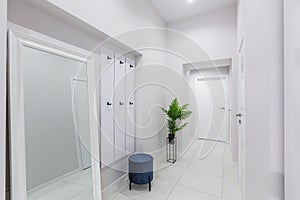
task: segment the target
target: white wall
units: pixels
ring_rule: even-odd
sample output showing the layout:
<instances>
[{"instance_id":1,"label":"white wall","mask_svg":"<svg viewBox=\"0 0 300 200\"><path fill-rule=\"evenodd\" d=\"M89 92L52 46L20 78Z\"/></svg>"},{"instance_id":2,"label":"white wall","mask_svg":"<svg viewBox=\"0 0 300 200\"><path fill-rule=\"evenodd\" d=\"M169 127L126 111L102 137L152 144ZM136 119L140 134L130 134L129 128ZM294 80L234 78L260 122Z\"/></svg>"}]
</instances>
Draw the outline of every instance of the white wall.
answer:
<instances>
[{"instance_id":1,"label":"white wall","mask_svg":"<svg viewBox=\"0 0 300 200\"><path fill-rule=\"evenodd\" d=\"M189 84L189 75L183 67L183 64L189 63L193 63L199 61L205 61L209 60L209 57L205 51L194 41L182 33L180 32L169 29L167 32L167 51L166 55L167 61L167 66L165 69L165 81L164 85L168 90L166 93L166 104L170 104L170 103L176 96L178 99L180 104L189 104L189 110L190 110L195 112L187 119L188 126L181 131L177 134L178 142L178 155L184 153L191 144L193 140L196 135L197 129L197 122L198 118L196 112L196 99Z\"/></svg>"},{"instance_id":2,"label":"white wall","mask_svg":"<svg viewBox=\"0 0 300 200\"><path fill-rule=\"evenodd\" d=\"M1 60L0 67L0 199L5 199L5 164L6 149L5 145L6 141L6 27L7 2L6 0L2 0L0 3L0 62Z\"/></svg>"},{"instance_id":3,"label":"white wall","mask_svg":"<svg viewBox=\"0 0 300 200\"><path fill-rule=\"evenodd\" d=\"M246 147L246 200L260 199L269 200L283 200L283 107L283 0L241 0L239 3L238 29L240 38L244 37L245 46L246 94L246 102L245 106L246 112L245 120Z\"/></svg>"},{"instance_id":4,"label":"white wall","mask_svg":"<svg viewBox=\"0 0 300 200\"><path fill-rule=\"evenodd\" d=\"M298 21L300 17L300 1L286 0L285 3L285 12L284 16L285 28L285 59L284 57L285 63L284 70L285 78L285 126L285 195L285 199L292 200L298 199L300 195L300 191L298 186L298 182L300 177L300 161L299 157L300 147L299 143L300 139L299 130L300 108L298 105L300 101L300 78L299 80L300 72L299 64L300 62L300 40L298 36L300 35L300 25Z\"/></svg>"},{"instance_id":5,"label":"white wall","mask_svg":"<svg viewBox=\"0 0 300 200\"><path fill-rule=\"evenodd\" d=\"M152 6L147 0L84 0L86 1L78 0L69 1L53 0L48 1L53 4L84 21L102 31L112 36L119 33L139 28L146 27L165 27L165 23Z\"/></svg>"},{"instance_id":6,"label":"white wall","mask_svg":"<svg viewBox=\"0 0 300 200\"><path fill-rule=\"evenodd\" d=\"M81 28L68 23L65 19L61 19L53 14L36 6L27 1L21 0L8 0L8 21L19 25L38 32L49 36L65 42L82 48L87 50L91 50L99 43L104 39L96 36L85 31Z\"/></svg>"},{"instance_id":7,"label":"white wall","mask_svg":"<svg viewBox=\"0 0 300 200\"><path fill-rule=\"evenodd\" d=\"M164 48L165 40L165 35L164 30L139 30L135 31L133 30L150 27L157 27L164 28L166 25L161 17L147 0L112 0L108 1L104 0L94 0L82 1L78 0L70 2L64 1L50 0L49 2L55 5L109 35L114 36L134 49L138 49L143 55L141 68L136 71L136 83L137 87L152 82L160 83L164 81L163 73L160 73L156 64L165 64L165 59L163 53L154 48ZM137 92L136 97L136 117L138 125L137 132L137 137L145 138L137 141L137 151L152 152L161 147L161 139L158 132L162 126L163 116L159 109L159 106L164 106L164 90L152 84L152 86L144 87Z\"/></svg>"},{"instance_id":8,"label":"white wall","mask_svg":"<svg viewBox=\"0 0 300 200\"><path fill-rule=\"evenodd\" d=\"M236 94L236 53L237 45L236 31L237 27L236 22L236 5L232 5L226 7L185 19L167 24L167 28L178 31L193 40L199 47L198 51L194 52L190 52L188 57L194 61L222 59L223 58L232 58L232 66L230 70L230 83L231 87L230 91L231 107L231 120L232 118L231 129L232 134L231 139L233 157L233 161L237 162L238 157L237 130L235 112L236 114ZM180 69L182 61L177 60L176 63L172 62L173 58L168 58L169 65L176 66L176 68ZM170 42L176 45L176 42L172 41ZM188 47L186 50L188 53ZM197 55L192 55L193 54L199 54Z\"/></svg>"},{"instance_id":9,"label":"white wall","mask_svg":"<svg viewBox=\"0 0 300 200\"><path fill-rule=\"evenodd\" d=\"M232 57L235 55L236 49L236 5L231 6L227 7L216 10L193 17L185 19L175 22L167 24L167 27L174 30L179 31L192 39L203 48L212 59L216 59Z\"/></svg>"}]
</instances>

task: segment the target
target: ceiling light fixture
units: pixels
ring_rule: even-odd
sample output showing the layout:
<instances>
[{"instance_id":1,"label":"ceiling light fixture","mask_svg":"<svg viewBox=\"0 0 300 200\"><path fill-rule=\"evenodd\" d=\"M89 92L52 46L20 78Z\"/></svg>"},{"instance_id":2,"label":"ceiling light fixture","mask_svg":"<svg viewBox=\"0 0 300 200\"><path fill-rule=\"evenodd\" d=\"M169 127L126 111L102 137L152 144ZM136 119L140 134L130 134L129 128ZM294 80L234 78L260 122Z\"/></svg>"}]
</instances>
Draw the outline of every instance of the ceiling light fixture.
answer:
<instances>
[{"instance_id":1,"label":"ceiling light fixture","mask_svg":"<svg viewBox=\"0 0 300 200\"><path fill-rule=\"evenodd\" d=\"M195 0L187 0L189 4L190 3L191 3Z\"/></svg>"}]
</instances>

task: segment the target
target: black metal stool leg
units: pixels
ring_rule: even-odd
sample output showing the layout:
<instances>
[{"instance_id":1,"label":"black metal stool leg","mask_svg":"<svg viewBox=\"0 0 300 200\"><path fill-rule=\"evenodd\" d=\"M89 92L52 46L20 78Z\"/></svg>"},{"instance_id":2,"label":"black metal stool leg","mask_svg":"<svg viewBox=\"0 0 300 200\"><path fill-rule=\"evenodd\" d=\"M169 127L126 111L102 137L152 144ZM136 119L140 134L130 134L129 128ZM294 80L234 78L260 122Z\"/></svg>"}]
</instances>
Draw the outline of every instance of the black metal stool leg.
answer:
<instances>
[{"instance_id":1,"label":"black metal stool leg","mask_svg":"<svg viewBox=\"0 0 300 200\"><path fill-rule=\"evenodd\" d=\"M151 190L151 180L149 175L148 179L149 183L149 193Z\"/></svg>"},{"instance_id":2,"label":"black metal stool leg","mask_svg":"<svg viewBox=\"0 0 300 200\"><path fill-rule=\"evenodd\" d=\"M132 184L131 180L129 180L129 190L131 190L131 186Z\"/></svg>"}]
</instances>

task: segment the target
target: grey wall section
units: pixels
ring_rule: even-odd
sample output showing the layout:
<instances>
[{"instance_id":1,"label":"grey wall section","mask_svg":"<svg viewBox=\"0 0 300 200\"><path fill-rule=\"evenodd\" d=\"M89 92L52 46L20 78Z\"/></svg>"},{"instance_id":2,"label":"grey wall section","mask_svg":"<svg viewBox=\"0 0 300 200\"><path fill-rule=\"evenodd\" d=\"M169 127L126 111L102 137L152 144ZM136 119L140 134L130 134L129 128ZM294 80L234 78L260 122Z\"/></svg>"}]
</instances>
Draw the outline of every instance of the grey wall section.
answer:
<instances>
[{"instance_id":1,"label":"grey wall section","mask_svg":"<svg viewBox=\"0 0 300 200\"><path fill-rule=\"evenodd\" d=\"M78 169L79 167L76 143L75 134L75 130L73 118L71 77L75 77L79 71L79 79L86 79L86 65L82 65L82 63L71 59L27 47L22 48L20 62L24 72L24 101L25 123L25 135L27 178L27 189L29 190L48 182L54 179Z\"/></svg>"}]
</instances>

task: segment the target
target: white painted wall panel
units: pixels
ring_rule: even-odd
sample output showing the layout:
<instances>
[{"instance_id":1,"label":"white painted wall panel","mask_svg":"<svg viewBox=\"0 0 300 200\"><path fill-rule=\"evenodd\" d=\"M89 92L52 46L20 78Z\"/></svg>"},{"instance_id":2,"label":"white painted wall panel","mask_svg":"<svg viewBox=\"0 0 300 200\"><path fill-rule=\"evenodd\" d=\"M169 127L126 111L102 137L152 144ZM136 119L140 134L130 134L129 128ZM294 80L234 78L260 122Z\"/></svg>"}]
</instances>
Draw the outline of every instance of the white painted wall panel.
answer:
<instances>
[{"instance_id":1,"label":"white painted wall panel","mask_svg":"<svg viewBox=\"0 0 300 200\"><path fill-rule=\"evenodd\" d=\"M69 1L53 0L48 0L49 3L53 4L71 14L86 22L100 30L108 34L113 35L126 31L129 31L137 28L146 27L164 27L165 23L164 21L152 6L147 0L84 0L86 1L78 0Z\"/></svg>"},{"instance_id":2,"label":"white painted wall panel","mask_svg":"<svg viewBox=\"0 0 300 200\"><path fill-rule=\"evenodd\" d=\"M114 161L114 132L113 109L113 100L114 78L114 52L110 51L111 50L102 49L101 56L101 66L102 70L101 77L101 130L101 167L109 165Z\"/></svg>"},{"instance_id":3,"label":"white painted wall panel","mask_svg":"<svg viewBox=\"0 0 300 200\"><path fill-rule=\"evenodd\" d=\"M110 50L102 48L102 61L101 92L101 128L102 126L101 143L102 167L109 165L135 150L135 101L134 88L135 84L134 73L135 61L115 53ZM113 105L106 105L111 104Z\"/></svg>"},{"instance_id":4,"label":"white painted wall panel","mask_svg":"<svg viewBox=\"0 0 300 200\"><path fill-rule=\"evenodd\" d=\"M299 64L300 62L300 29L299 21L300 13L300 1L292 0L286 0L285 3L285 65L285 127L285 197L286 200L295 200L299 199L300 193L299 187L300 171L299 173L300 165L300 161L299 157L300 147L299 122L300 116L300 108L298 105L300 101L300 78L299 80L300 72Z\"/></svg>"},{"instance_id":5,"label":"white painted wall panel","mask_svg":"<svg viewBox=\"0 0 300 200\"><path fill-rule=\"evenodd\" d=\"M116 54L115 63L115 77L114 98L114 111L115 133L115 160L117 160L125 156L125 69L126 71L125 57L120 55Z\"/></svg>"},{"instance_id":6,"label":"white painted wall panel","mask_svg":"<svg viewBox=\"0 0 300 200\"><path fill-rule=\"evenodd\" d=\"M126 58L126 104L125 117L126 123L125 127L126 131L126 154L128 154L134 152L135 148L135 96L134 92L135 78L134 73L135 65L134 60L132 60L128 58Z\"/></svg>"}]
</instances>

